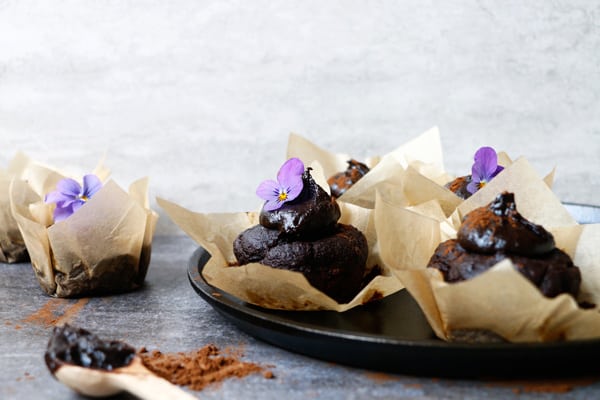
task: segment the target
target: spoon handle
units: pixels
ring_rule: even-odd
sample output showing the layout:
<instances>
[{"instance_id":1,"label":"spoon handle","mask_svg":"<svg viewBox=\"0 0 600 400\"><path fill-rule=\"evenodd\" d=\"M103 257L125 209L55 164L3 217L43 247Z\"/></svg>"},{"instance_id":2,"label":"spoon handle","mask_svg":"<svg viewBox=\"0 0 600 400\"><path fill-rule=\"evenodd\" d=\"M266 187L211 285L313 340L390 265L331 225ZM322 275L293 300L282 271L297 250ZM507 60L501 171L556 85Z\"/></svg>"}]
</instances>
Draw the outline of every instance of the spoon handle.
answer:
<instances>
[{"instance_id":1,"label":"spoon handle","mask_svg":"<svg viewBox=\"0 0 600 400\"><path fill-rule=\"evenodd\" d=\"M115 383L119 385L124 390L144 400L197 400L197 398L175 385L162 378L150 373L143 373L139 374L116 374L113 378Z\"/></svg>"}]
</instances>

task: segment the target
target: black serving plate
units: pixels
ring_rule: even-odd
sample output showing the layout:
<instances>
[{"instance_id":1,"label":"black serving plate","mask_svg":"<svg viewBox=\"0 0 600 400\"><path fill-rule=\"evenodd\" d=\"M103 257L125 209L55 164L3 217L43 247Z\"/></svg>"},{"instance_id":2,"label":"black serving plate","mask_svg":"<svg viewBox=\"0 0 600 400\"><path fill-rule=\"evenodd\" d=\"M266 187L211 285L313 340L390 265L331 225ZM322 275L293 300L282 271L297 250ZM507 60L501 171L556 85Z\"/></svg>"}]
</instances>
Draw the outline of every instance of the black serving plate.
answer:
<instances>
[{"instance_id":1,"label":"black serving plate","mask_svg":"<svg viewBox=\"0 0 600 400\"><path fill-rule=\"evenodd\" d=\"M424 376L455 378L563 377L595 374L600 373L600 339L544 343L451 343L440 340L435 335L418 305L405 289L380 300L354 308L342 313L330 311L283 311L266 309L249 304L208 284L202 276L202 269L211 256L202 248L198 248L191 256L188 267L188 276L194 290L214 308L241 329L254 337L288 350L320 359L347 365L381 371ZM568 203L566 207L580 223L600 223L600 207Z\"/></svg>"}]
</instances>

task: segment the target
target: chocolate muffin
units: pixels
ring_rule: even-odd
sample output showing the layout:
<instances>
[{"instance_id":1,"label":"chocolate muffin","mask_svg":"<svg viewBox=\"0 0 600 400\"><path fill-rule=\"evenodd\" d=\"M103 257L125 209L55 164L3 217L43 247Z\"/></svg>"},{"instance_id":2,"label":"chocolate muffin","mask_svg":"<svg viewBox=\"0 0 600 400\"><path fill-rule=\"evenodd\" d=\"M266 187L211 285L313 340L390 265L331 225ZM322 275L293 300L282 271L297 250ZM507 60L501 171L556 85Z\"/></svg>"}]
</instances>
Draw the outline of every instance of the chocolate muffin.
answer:
<instances>
[{"instance_id":1,"label":"chocolate muffin","mask_svg":"<svg viewBox=\"0 0 600 400\"><path fill-rule=\"evenodd\" d=\"M255 262L275 268L301 272L310 284L340 303L346 303L356 295L362 286L366 270L366 262L368 254L368 245L365 236L355 227L337 222L341 215L339 207L335 199L330 196L315 182L307 168L302 177L303 187L300 196L274 211L261 210L258 224L244 231L234 240L233 250L239 265Z\"/></svg>"},{"instance_id":2,"label":"chocolate muffin","mask_svg":"<svg viewBox=\"0 0 600 400\"><path fill-rule=\"evenodd\" d=\"M465 216L457 234L457 238L443 242L438 246L426 267L440 269L446 282L457 282L467 280L480 274L506 258L510 259L517 269L535 285L546 297L554 297L562 293L568 293L575 297L578 293L581 281L580 270L566 253L556 247L552 234L539 225L533 224L517 212L513 193L502 192L489 205L475 209Z\"/></svg>"},{"instance_id":3,"label":"chocolate muffin","mask_svg":"<svg viewBox=\"0 0 600 400\"><path fill-rule=\"evenodd\" d=\"M331 194L334 198L338 198L367 173L369 172L369 168L364 164L352 159L347 161L348 165L347 169L345 171L339 172L331 176L327 181L331 190Z\"/></svg>"}]
</instances>

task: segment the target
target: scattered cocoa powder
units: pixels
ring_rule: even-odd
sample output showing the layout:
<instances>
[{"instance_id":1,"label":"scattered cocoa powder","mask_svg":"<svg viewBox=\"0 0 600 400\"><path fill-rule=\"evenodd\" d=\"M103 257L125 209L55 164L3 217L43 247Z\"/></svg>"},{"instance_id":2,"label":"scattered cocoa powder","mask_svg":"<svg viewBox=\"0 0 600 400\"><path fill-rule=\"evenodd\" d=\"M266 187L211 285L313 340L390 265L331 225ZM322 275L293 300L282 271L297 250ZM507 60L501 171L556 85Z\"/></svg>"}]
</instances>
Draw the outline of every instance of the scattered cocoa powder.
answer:
<instances>
[{"instance_id":1,"label":"scattered cocoa powder","mask_svg":"<svg viewBox=\"0 0 600 400\"><path fill-rule=\"evenodd\" d=\"M241 354L222 354L218 347L211 343L199 349L191 352L163 353L157 350L149 351L144 347L137 352L146 367L157 375L176 385L185 386L197 391L201 390L210 384L220 382L228 378L235 377L241 378L253 373L262 373L264 378L270 379L274 377L273 373L263 366L253 363L240 361Z\"/></svg>"},{"instance_id":2,"label":"scattered cocoa powder","mask_svg":"<svg viewBox=\"0 0 600 400\"><path fill-rule=\"evenodd\" d=\"M70 322L75 318L88 302L90 298L81 298L75 301L67 299L50 299L39 309L25 318L20 322L28 324L33 324L42 325L46 327L57 326Z\"/></svg>"},{"instance_id":3,"label":"scattered cocoa powder","mask_svg":"<svg viewBox=\"0 0 600 400\"><path fill-rule=\"evenodd\" d=\"M510 387L514 393L518 394L525 393L566 393L576 388L590 385L598 382L599 377L583 377L579 378L549 379L546 380L542 379L504 381L499 381L487 382L485 386L495 386Z\"/></svg>"},{"instance_id":4,"label":"scattered cocoa powder","mask_svg":"<svg viewBox=\"0 0 600 400\"><path fill-rule=\"evenodd\" d=\"M381 372L366 372L366 377L378 383L384 383L390 381L395 381L399 380L399 377L389 374Z\"/></svg>"}]
</instances>

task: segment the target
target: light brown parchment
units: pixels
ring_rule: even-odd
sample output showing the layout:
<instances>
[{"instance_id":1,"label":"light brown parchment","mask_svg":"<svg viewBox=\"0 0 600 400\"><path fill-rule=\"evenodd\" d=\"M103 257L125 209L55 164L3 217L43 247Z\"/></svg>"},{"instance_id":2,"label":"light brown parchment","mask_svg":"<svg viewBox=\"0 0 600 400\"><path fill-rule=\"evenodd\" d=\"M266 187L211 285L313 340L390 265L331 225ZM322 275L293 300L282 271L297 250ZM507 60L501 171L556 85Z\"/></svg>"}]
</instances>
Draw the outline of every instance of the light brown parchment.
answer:
<instances>
[{"instance_id":1,"label":"light brown parchment","mask_svg":"<svg viewBox=\"0 0 600 400\"><path fill-rule=\"evenodd\" d=\"M544 297L539 290L517 271L507 259L477 277L464 282L447 284L439 271L425 268L439 242L455 237L462 217L472 209L488 204L500 192L506 190L514 193L517 210L526 218L545 227L553 233L557 247L568 253L582 272L581 292L577 300L600 304L600 245L600 225L578 225L548 186L548 176L542 180L525 158L519 158L469 199L462 201L450 217L445 219L441 206L434 201L409 207L396 205L394 197L386 197L386 193L377 193L374 215L381 259L402 282L419 304L438 337L448 341L454 339L454 332L476 330L491 331L512 342L534 342L596 338L600 337L600 314L597 308L586 310L579 308L575 299L565 294L552 299Z\"/></svg>"},{"instance_id":2,"label":"light brown parchment","mask_svg":"<svg viewBox=\"0 0 600 400\"><path fill-rule=\"evenodd\" d=\"M76 212L65 220L53 224L52 213L55 205L44 203L45 194L55 189L56 183L65 177L56 171L32 162L24 157L16 164L18 172L12 180L9 190L11 210L27 248L35 274L42 289L51 296L62 297L85 296L124 292L142 286L150 259L151 243L158 215L148 207L148 182L146 178L140 179L131 185L127 194L111 179ZM106 175L106 169L100 168L95 171L102 180Z\"/></svg>"},{"instance_id":3,"label":"light brown parchment","mask_svg":"<svg viewBox=\"0 0 600 400\"><path fill-rule=\"evenodd\" d=\"M377 276L348 303L340 304L309 284L301 273L274 268L256 263L239 266L230 266L237 262L233 251L233 241L243 231L258 223L258 212L220 213L199 213L193 212L162 198L157 198L157 203L178 226L209 253L211 257L203 269L203 276L208 283L249 303L272 309L297 310L334 310L340 312L396 292L402 288L399 281L384 267L382 275ZM363 232L368 241L369 251L367 265L369 269L377 265L381 266L373 220L372 210L339 201L342 214L339 222L352 225ZM316 182L322 182L323 178L318 176L320 167L314 163L313 176Z\"/></svg>"},{"instance_id":4,"label":"light brown parchment","mask_svg":"<svg viewBox=\"0 0 600 400\"><path fill-rule=\"evenodd\" d=\"M38 193L42 193L45 187L53 186L61 179L62 175L52 168L34 161L21 152L17 152L9 164L7 170L0 170L0 261L10 263L30 260L24 241L17 225L17 223L11 212L9 191L11 180L16 179L29 182L34 191Z\"/></svg>"},{"instance_id":5,"label":"light brown parchment","mask_svg":"<svg viewBox=\"0 0 600 400\"><path fill-rule=\"evenodd\" d=\"M5 263L14 263L27 261L29 258L25 244L16 222L11 212L10 207L9 189L11 178L7 171L0 169L0 262Z\"/></svg>"},{"instance_id":6,"label":"light brown parchment","mask_svg":"<svg viewBox=\"0 0 600 400\"><path fill-rule=\"evenodd\" d=\"M381 185L390 185L397 186L406 185L409 180L405 175L409 166L425 178L440 185L450 180L450 176L444 172L441 142L438 127L434 127L382 156L371 156L359 161L365 163L371 170L340 196L339 200L366 208L374 208L375 192ZM322 165L324 174L326 178L347 169L347 161L353 157L342 153L334 153L324 149L297 134L293 133L289 136L287 152L287 157L298 157L307 165L316 161Z\"/></svg>"}]
</instances>

